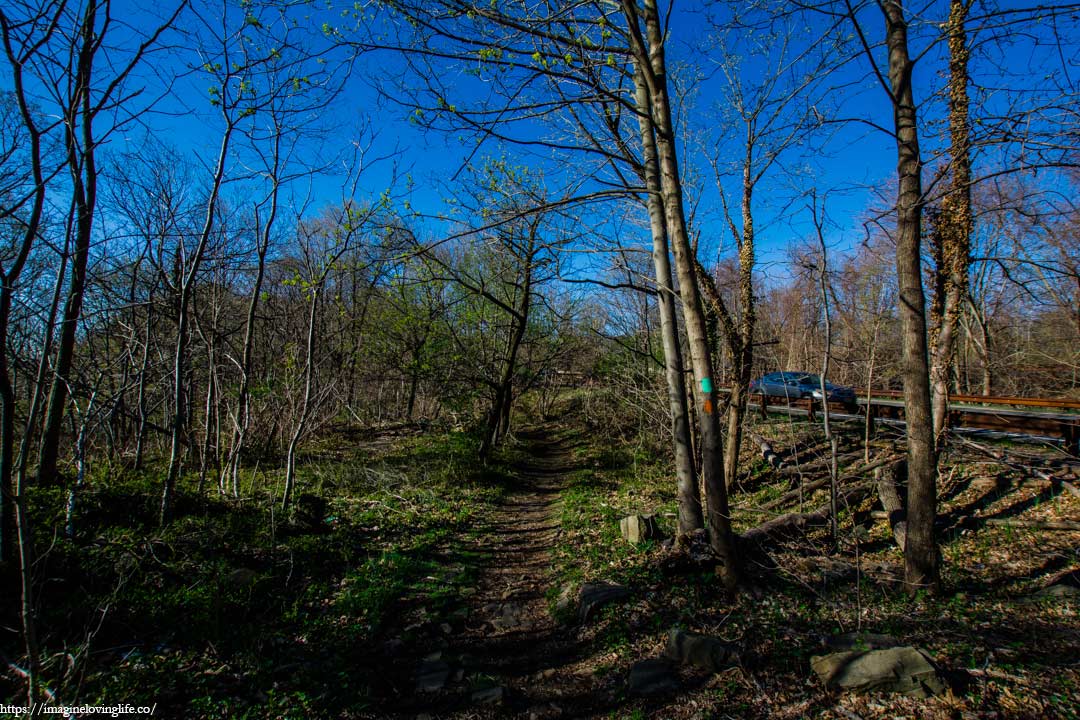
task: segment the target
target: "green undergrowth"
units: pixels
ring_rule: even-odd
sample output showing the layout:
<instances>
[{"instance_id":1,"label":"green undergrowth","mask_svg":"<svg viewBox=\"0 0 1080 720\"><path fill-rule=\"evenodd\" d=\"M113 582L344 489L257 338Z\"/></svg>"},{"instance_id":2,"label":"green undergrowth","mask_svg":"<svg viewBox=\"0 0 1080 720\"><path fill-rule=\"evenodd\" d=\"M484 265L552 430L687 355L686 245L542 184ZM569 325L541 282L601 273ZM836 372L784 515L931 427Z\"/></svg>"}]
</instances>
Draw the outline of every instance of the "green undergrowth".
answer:
<instances>
[{"instance_id":1,"label":"green undergrowth","mask_svg":"<svg viewBox=\"0 0 1080 720\"><path fill-rule=\"evenodd\" d=\"M668 469L662 458L642 448L626 448L586 444L575 448L574 469L567 479L559 511L559 518L563 532L553 554L561 586L576 582L606 579L625 583L648 582L652 571L649 557L659 546L652 541L636 546L623 542L621 535L619 519L632 514L655 515L661 526L669 533L674 527L675 501L662 479Z\"/></svg>"},{"instance_id":2,"label":"green undergrowth","mask_svg":"<svg viewBox=\"0 0 1080 720\"><path fill-rule=\"evenodd\" d=\"M65 494L50 488L36 488L32 500L42 581L39 623L49 658L45 674L51 688L87 703L158 704L162 716L217 717L324 717L345 707L363 709L387 662L375 650L385 628L422 600L427 617L435 623L455 610L462 590L474 583L477 562L466 543L483 528L484 511L500 498L508 475L502 463L478 464L476 437L465 433L427 431L357 439L343 432L321 437L299 466L296 502L287 516L280 511L281 478L276 472L244 476L245 497L236 501L213 490L198 496L196 477L184 476L178 490L175 519L163 529L156 522L161 472L99 471L78 498L73 539L63 537Z\"/></svg>"}]
</instances>

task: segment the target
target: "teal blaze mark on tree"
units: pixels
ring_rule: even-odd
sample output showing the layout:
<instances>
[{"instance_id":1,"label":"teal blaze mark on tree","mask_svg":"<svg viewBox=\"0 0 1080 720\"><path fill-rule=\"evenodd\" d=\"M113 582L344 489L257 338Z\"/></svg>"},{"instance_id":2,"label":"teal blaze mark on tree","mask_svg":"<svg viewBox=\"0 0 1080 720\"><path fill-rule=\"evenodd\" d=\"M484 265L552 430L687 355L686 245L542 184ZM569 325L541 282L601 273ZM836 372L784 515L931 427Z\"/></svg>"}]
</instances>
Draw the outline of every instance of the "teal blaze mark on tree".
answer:
<instances>
[{"instance_id":1,"label":"teal blaze mark on tree","mask_svg":"<svg viewBox=\"0 0 1080 720\"><path fill-rule=\"evenodd\" d=\"M708 394L712 392L712 385L711 378L706 378L701 379L701 388L702 392Z\"/></svg>"}]
</instances>

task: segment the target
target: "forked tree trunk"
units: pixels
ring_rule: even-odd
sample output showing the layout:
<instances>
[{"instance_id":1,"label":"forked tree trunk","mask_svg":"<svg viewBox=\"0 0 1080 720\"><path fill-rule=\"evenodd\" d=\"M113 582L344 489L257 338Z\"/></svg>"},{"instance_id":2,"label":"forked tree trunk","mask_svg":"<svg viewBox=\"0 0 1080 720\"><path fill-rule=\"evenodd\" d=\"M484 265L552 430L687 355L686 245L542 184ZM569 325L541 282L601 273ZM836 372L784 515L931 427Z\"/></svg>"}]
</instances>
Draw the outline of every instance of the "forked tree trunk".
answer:
<instances>
[{"instance_id":1,"label":"forked tree trunk","mask_svg":"<svg viewBox=\"0 0 1080 720\"><path fill-rule=\"evenodd\" d=\"M76 214L74 254L72 258L69 290L62 317L55 369L47 407L39 454L38 482L52 483L57 481L60 432L67 403L69 376L74 355L77 326L83 302L97 192L97 175L95 163L96 142L93 136L90 89L95 43L95 28L99 4L90 1L87 5L79 32L81 36L75 82L75 95L66 117L65 148L72 181L73 210Z\"/></svg>"},{"instance_id":2,"label":"forked tree trunk","mask_svg":"<svg viewBox=\"0 0 1080 720\"><path fill-rule=\"evenodd\" d=\"M905 582L909 593L925 588L936 591L940 582L934 523L936 511L936 463L930 392L926 325L920 249L922 208L921 163L917 129L917 117L912 88L912 62L909 55L906 17L901 0L886 0L881 6L885 18L889 84L891 89L898 154L897 169L899 185L896 230L896 259L901 327L902 371L908 451L908 530L905 551Z\"/></svg>"},{"instance_id":3,"label":"forked tree trunk","mask_svg":"<svg viewBox=\"0 0 1080 720\"><path fill-rule=\"evenodd\" d=\"M535 226L531 231L527 265L524 269L525 275L522 282L522 299L520 308L512 309L512 327L502 371L494 400L489 414L487 431L480 449L480 456L485 459L501 441L509 430L510 414L513 401L513 381L517 368L517 357L527 329L531 306L533 249L535 249Z\"/></svg>"},{"instance_id":4,"label":"forked tree trunk","mask_svg":"<svg viewBox=\"0 0 1080 720\"><path fill-rule=\"evenodd\" d=\"M681 184L667 85L663 26L654 0L644 0L645 38L641 36L638 8L634 0L623 0L623 10L628 20L631 47L635 62L643 71L638 76L644 83L650 105L641 109L649 121L656 144L660 170L661 192L668 235L672 244L689 346L698 392L694 393L701 438L702 471L707 503L708 526L712 548L719 558L721 578L728 589L735 589L739 580L739 570L724 478L723 448L713 376L712 356L697 278L696 264L686 227Z\"/></svg>"},{"instance_id":5,"label":"forked tree trunk","mask_svg":"<svg viewBox=\"0 0 1080 720\"><path fill-rule=\"evenodd\" d=\"M648 194L647 203L652 241L652 256L655 272L657 305L659 310L669 409L674 448L677 485L678 531L681 536L705 526L695 466L691 428L684 378L682 352L679 337L667 233L661 195L660 176L655 143L649 122L644 116L639 115L639 128L642 141L644 178ZM639 108L648 108L648 95L640 69L637 69L636 100Z\"/></svg>"},{"instance_id":6,"label":"forked tree trunk","mask_svg":"<svg viewBox=\"0 0 1080 720\"><path fill-rule=\"evenodd\" d=\"M298 421L289 442L286 461L286 474L281 506L282 512L287 512L290 506L295 485L295 464L298 447L305 431L310 417L314 378L316 331L318 301L322 286L326 279L326 273L313 288L309 313L305 360L304 392Z\"/></svg>"},{"instance_id":7,"label":"forked tree trunk","mask_svg":"<svg viewBox=\"0 0 1080 720\"><path fill-rule=\"evenodd\" d=\"M755 261L755 232L752 209L754 182L752 178L752 155L753 147L749 129L743 166L743 189L741 207L743 229L739 246L739 302L741 314L737 330L732 327L732 322L725 322L735 375L728 406L728 429L725 452L725 472L727 488L731 489L737 481L738 463L741 450L743 426L748 398L748 387L751 380L753 357L753 340L756 318L753 290L753 269Z\"/></svg>"}]
</instances>

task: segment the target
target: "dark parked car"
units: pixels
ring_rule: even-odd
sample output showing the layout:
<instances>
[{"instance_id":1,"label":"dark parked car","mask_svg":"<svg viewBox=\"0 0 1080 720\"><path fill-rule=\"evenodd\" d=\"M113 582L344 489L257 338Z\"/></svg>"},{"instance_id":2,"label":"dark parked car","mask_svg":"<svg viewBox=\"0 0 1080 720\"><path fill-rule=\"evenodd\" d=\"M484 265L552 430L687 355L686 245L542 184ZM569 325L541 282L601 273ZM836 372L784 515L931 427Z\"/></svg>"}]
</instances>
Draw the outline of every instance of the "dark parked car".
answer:
<instances>
[{"instance_id":1,"label":"dark parked car","mask_svg":"<svg viewBox=\"0 0 1080 720\"><path fill-rule=\"evenodd\" d=\"M750 383L750 393L797 400L801 398L810 397L820 400L822 396L820 377L815 374L800 372L787 371L770 373ZM825 386L828 401L853 406L855 402L855 393L853 387L841 386L826 382Z\"/></svg>"}]
</instances>

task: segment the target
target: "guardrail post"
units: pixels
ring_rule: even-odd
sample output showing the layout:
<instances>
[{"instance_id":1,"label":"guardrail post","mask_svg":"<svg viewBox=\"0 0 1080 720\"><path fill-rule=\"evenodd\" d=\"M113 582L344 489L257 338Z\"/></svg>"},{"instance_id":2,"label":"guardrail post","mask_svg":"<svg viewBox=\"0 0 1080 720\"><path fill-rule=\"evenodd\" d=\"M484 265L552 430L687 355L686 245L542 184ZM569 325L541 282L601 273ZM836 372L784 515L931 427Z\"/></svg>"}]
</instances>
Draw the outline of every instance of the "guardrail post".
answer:
<instances>
[{"instance_id":1,"label":"guardrail post","mask_svg":"<svg viewBox=\"0 0 1080 720\"><path fill-rule=\"evenodd\" d=\"M762 420L767 419L767 402L766 395L763 391L759 396L760 400L760 413Z\"/></svg>"},{"instance_id":2,"label":"guardrail post","mask_svg":"<svg viewBox=\"0 0 1080 720\"><path fill-rule=\"evenodd\" d=\"M812 396L808 398L808 419L811 423L815 421L815 400Z\"/></svg>"}]
</instances>

